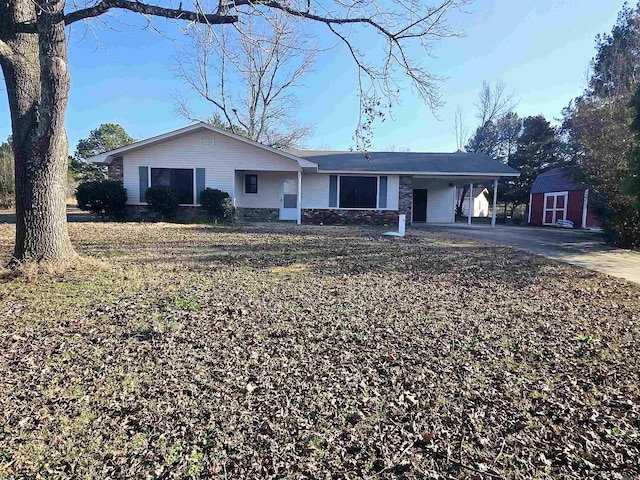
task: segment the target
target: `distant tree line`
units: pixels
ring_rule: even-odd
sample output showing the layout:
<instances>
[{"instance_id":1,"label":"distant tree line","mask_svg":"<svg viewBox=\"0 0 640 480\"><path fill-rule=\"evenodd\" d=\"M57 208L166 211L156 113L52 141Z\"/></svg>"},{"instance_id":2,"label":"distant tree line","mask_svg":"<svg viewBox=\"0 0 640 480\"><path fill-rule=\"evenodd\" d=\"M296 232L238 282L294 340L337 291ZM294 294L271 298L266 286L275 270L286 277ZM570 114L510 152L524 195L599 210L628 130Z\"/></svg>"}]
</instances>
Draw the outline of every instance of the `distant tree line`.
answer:
<instances>
[{"instance_id":1,"label":"distant tree line","mask_svg":"<svg viewBox=\"0 0 640 480\"><path fill-rule=\"evenodd\" d=\"M15 198L14 160L11 143L11 137L9 137L6 142L0 143L0 208L10 208L14 205Z\"/></svg>"},{"instance_id":2,"label":"distant tree line","mask_svg":"<svg viewBox=\"0 0 640 480\"><path fill-rule=\"evenodd\" d=\"M610 34L600 35L596 38L596 54L591 64L591 75L588 86L583 95L573 100L563 111L563 131L570 163L575 167L575 171L589 187L597 202L597 209L604 220L607 233L612 241L623 246L640 248L640 215L639 204L640 184L639 169L638 106L640 62L640 3L634 8L624 5Z\"/></svg>"},{"instance_id":3,"label":"distant tree line","mask_svg":"<svg viewBox=\"0 0 640 480\"><path fill-rule=\"evenodd\" d=\"M537 175L546 170L566 163L561 129L553 126L544 116L538 115L521 118L515 111L516 103L513 94L507 94L505 83L498 81L494 85L484 82L481 89L476 107L476 114L480 123L464 146L464 151L483 153L520 171L520 177L500 180L498 187L498 199L504 206L505 215L509 210L511 217L518 207L528 204L530 189ZM467 188L464 188L458 200L457 213L461 213ZM458 119L455 128L460 131Z\"/></svg>"},{"instance_id":4,"label":"distant tree line","mask_svg":"<svg viewBox=\"0 0 640 480\"><path fill-rule=\"evenodd\" d=\"M624 5L610 34L597 35L596 40L596 54L591 63L591 74L587 88L581 96L572 100L562 113L562 125L554 126L541 115L520 118L515 111L516 103L500 81L493 85L484 82L476 105L479 124L465 145L467 152L482 152L521 171L520 178L501 180L498 191L499 200L509 207L512 215L517 207L528 203L532 184L537 175L552 168L563 166L588 188L597 214L603 219L608 240L620 246L640 249L640 3L634 8ZM464 129L457 114L455 128L457 144L461 145L460 134ZM463 194L459 199L458 210L462 208Z\"/></svg>"}]
</instances>

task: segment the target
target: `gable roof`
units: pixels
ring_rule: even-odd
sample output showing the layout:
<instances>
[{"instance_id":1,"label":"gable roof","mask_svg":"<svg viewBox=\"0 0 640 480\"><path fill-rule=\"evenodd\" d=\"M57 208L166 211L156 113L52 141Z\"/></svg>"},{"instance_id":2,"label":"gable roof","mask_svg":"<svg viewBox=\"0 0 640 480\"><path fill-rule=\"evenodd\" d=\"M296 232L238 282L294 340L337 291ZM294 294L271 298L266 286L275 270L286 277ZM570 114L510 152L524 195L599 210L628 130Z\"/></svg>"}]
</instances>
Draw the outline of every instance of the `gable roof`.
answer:
<instances>
[{"instance_id":1,"label":"gable roof","mask_svg":"<svg viewBox=\"0 0 640 480\"><path fill-rule=\"evenodd\" d=\"M541 174L534 180L531 190L531 194L577 190L583 190L586 188L573 179L571 173L560 166L559 168L555 168Z\"/></svg>"},{"instance_id":2,"label":"gable roof","mask_svg":"<svg viewBox=\"0 0 640 480\"><path fill-rule=\"evenodd\" d=\"M473 192L473 198L477 198L484 194L489 195L489 190L482 185L474 185ZM456 187L456 198L459 198L462 193L466 187ZM468 199L471 191L468 188L464 197Z\"/></svg>"},{"instance_id":3,"label":"gable roof","mask_svg":"<svg viewBox=\"0 0 640 480\"><path fill-rule=\"evenodd\" d=\"M360 172L408 173L443 176L447 175L458 176L520 176L518 171L486 155L478 153L436 153L414 152L369 152L366 157L362 152L344 151L309 151L303 150L291 152L295 155L318 164L319 172L343 173Z\"/></svg>"},{"instance_id":4,"label":"gable roof","mask_svg":"<svg viewBox=\"0 0 640 480\"><path fill-rule=\"evenodd\" d=\"M189 134L199 130L207 130L242 142L298 162L299 166L305 171L317 171L317 164L291 154L285 151L279 150L253 141L246 138L212 126L203 122L198 123L140 141L88 158L88 162L105 164L107 165L111 163L113 159L123 154Z\"/></svg>"},{"instance_id":5,"label":"gable roof","mask_svg":"<svg viewBox=\"0 0 640 480\"><path fill-rule=\"evenodd\" d=\"M412 174L439 176L465 176L486 177L519 176L518 171L481 153L371 152L367 154L351 151L317 151L307 150L285 151L273 148L202 122L195 124L140 141L88 158L89 162L109 165L118 156L201 130L208 130L284 157L297 162L305 173L363 173Z\"/></svg>"}]
</instances>

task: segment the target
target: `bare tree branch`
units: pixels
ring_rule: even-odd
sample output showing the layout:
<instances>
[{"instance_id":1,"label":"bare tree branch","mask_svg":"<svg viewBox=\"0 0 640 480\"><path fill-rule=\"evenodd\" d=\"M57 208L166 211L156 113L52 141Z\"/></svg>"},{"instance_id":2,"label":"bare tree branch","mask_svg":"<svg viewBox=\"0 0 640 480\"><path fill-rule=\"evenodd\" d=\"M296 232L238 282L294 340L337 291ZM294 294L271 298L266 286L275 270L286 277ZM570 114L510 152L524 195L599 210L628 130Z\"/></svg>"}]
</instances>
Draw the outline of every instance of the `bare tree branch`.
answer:
<instances>
[{"instance_id":1,"label":"bare tree branch","mask_svg":"<svg viewBox=\"0 0 640 480\"><path fill-rule=\"evenodd\" d=\"M464 123L463 118L462 109L459 104L456 108L454 115L454 132L456 140L456 152L463 152L469 136L469 129Z\"/></svg>"},{"instance_id":2,"label":"bare tree branch","mask_svg":"<svg viewBox=\"0 0 640 480\"><path fill-rule=\"evenodd\" d=\"M187 11L180 8L176 9L166 8L147 4L136 1L122 0L104 0L91 7L85 8L68 13L63 18L66 25L69 25L75 22L101 15L112 9L122 9L153 16L157 16L172 19L177 19L213 25L214 24L224 24L233 23L238 21L238 17L234 15L207 14L200 11Z\"/></svg>"},{"instance_id":3,"label":"bare tree branch","mask_svg":"<svg viewBox=\"0 0 640 480\"><path fill-rule=\"evenodd\" d=\"M318 15L311 13L310 2L307 3L307 9L303 10L295 9L284 3L276 1L254 0L233 0L232 2L225 4L223 11L228 11L229 9L244 6L262 6L283 11L289 15L303 18L327 24L327 25L336 24L367 24L371 26L388 38L392 38L395 36L380 24L367 17L347 18L348 17L338 18L330 17Z\"/></svg>"},{"instance_id":4,"label":"bare tree branch","mask_svg":"<svg viewBox=\"0 0 640 480\"><path fill-rule=\"evenodd\" d=\"M285 13L279 12L267 19L259 14L246 16L246 21L237 24L230 30L223 28L216 32L195 27L189 33L195 55L185 52L177 57L177 74L200 98L213 106L219 117L213 117L213 122L219 126L221 119L226 122L225 128L271 146L279 148L295 148L309 134L309 127L296 121L298 103L293 91L300 86L299 80L310 70L317 46L308 44L294 21ZM183 100L179 98L177 109L184 117L191 119L196 116ZM212 121L208 113L204 121Z\"/></svg>"},{"instance_id":5,"label":"bare tree branch","mask_svg":"<svg viewBox=\"0 0 640 480\"><path fill-rule=\"evenodd\" d=\"M494 122L501 117L514 110L518 103L515 98L515 93L506 93L506 83L502 80L497 80L493 86L487 81L483 82L477 103L475 105L477 110L476 114L481 126L485 125L488 122Z\"/></svg>"}]
</instances>

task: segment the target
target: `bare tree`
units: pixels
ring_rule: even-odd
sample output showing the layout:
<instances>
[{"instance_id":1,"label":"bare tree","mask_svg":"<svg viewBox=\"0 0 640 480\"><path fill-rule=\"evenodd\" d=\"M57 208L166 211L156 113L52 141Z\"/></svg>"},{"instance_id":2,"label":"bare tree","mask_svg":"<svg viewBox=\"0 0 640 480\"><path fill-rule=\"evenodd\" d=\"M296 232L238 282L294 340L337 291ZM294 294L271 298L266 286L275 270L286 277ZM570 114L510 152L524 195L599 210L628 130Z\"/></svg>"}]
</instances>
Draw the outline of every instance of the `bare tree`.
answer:
<instances>
[{"instance_id":1,"label":"bare tree","mask_svg":"<svg viewBox=\"0 0 640 480\"><path fill-rule=\"evenodd\" d=\"M505 81L497 80L493 86L488 82L484 80L476 104L476 116L480 122L473 135L466 144L466 151L484 153L492 157L498 157L505 152L503 142L510 142L506 148L506 154L511 156L513 145L510 143L513 137L509 136L504 138L501 134L501 128L510 126L513 118L512 113L518 103L514 93L507 93ZM464 199L468 191L468 185L464 185L461 191L456 210L460 214L462 210Z\"/></svg>"},{"instance_id":2,"label":"bare tree","mask_svg":"<svg viewBox=\"0 0 640 480\"><path fill-rule=\"evenodd\" d=\"M193 44L188 51L182 51L176 58L176 74L202 99L211 105L229 130L235 133L276 148L298 148L310 131L310 127L295 119L300 105L293 91L302 86L300 80L311 69L317 45L306 42L300 24L284 12L276 12L270 19L252 14L244 24L220 27L219 31L194 25L188 32ZM176 98L178 113L191 120L200 120L184 97L180 96Z\"/></svg>"},{"instance_id":3,"label":"bare tree","mask_svg":"<svg viewBox=\"0 0 640 480\"><path fill-rule=\"evenodd\" d=\"M103 18L111 11L121 9L147 16L176 19L193 24L199 23L215 29L218 25L246 22L251 15L261 15L270 18L279 11L301 21L311 21L324 26L341 43L357 65L361 110L356 138L364 147L374 120L398 100L403 79L409 79L413 91L434 110L440 105L437 76L409 56L410 51L420 59L432 55L432 42L456 34L446 21L448 13L466 4L470 0L443 0L435 5L416 0L382 3L372 0L220 0L212 10L205 11L198 0L190 9L174 8L164 0L154 4L129 0L86 0L82 5L78 1L52 0L0 0L0 58L11 114L16 185L16 237L12 265L30 261L69 262L77 258L68 234L66 219L65 196L68 144L64 125L70 86L66 26ZM384 49L372 49L371 35L360 35L366 29L384 40Z\"/></svg>"},{"instance_id":4,"label":"bare tree","mask_svg":"<svg viewBox=\"0 0 640 480\"><path fill-rule=\"evenodd\" d=\"M481 127L489 122L495 122L504 115L514 110L518 103L515 98L515 94L506 92L506 83L502 80L497 80L493 86L488 81L483 82L476 105L476 116L480 121Z\"/></svg>"},{"instance_id":5,"label":"bare tree","mask_svg":"<svg viewBox=\"0 0 640 480\"><path fill-rule=\"evenodd\" d=\"M461 107L458 105L454 113L454 133L456 140L456 152L463 152L469 136L469 132L468 127L464 124Z\"/></svg>"}]
</instances>

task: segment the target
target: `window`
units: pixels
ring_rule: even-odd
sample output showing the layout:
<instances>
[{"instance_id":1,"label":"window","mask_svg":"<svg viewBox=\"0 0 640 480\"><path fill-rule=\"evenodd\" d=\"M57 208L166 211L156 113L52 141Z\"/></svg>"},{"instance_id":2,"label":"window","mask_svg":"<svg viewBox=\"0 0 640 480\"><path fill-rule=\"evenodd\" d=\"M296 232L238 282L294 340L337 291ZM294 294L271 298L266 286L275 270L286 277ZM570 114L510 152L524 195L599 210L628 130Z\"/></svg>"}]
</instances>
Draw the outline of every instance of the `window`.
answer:
<instances>
[{"instance_id":1,"label":"window","mask_svg":"<svg viewBox=\"0 0 640 480\"><path fill-rule=\"evenodd\" d=\"M377 177L347 176L340 176L339 208L377 208Z\"/></svg>"},{"instance_id":2,"label":"window","mask_svg":"<svg viewBox=\"0 0 640 480\"><path fill-rule=\"evenodd\" d=\"M256 174L245 174L245 193L248 194L257 194L258 192L258 175Z\"/></svg>"},{"instance_id":3,"label":"window","mask_svg":"<svg viewBox=\"0 0 640 480\"><path fill-rule=\"evenodd\" d=\"M188 169L155 168L151 168L151 186L169 186L174 188L179 192L179 204L194 204L194 169Z\"/></svg>"}]
</instances>

